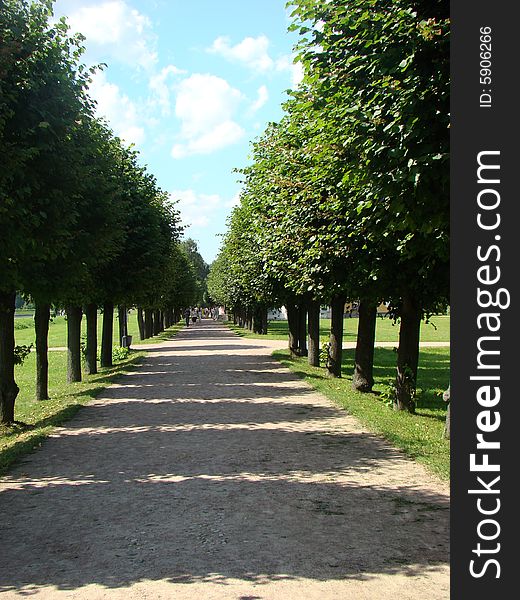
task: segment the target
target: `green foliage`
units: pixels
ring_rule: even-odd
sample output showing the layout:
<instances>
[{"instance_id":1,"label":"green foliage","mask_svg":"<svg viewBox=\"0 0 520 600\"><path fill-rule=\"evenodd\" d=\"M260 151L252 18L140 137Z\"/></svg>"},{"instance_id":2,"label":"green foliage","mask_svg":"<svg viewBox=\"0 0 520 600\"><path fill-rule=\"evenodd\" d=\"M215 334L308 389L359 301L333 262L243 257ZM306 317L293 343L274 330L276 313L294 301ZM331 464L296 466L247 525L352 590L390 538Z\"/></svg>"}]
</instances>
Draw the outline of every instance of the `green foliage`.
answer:
<instances>
[{"instance_id":1,"label":"green foliage","mask_svg":"<svg viewBox=\"0 0 520 600\"><path fill-rule=\"evenodd\" d=\"M22 365L27 357L30 353L33 346L33 344L28 345L19 345L15 346L14 351L14 365Z\"/></svg>"},{"instance_id":2,"label":"green foliage","mask_svg":"<svg viewBox=\"0 0 520 600\"><path fill-rule=\"evenodd\" d=\"M327 368L329 367L330 363L330 342L326 341L323 341L321 347L319 355L320 364Z\"/></svg>"},{"instance_id":3,"label":"green foliage","mask_svg":"<svg viewBox=\"0 0 520 600\"><path fill-rule=\"evenodd\" d=\"M114 347L112 351L112 357L114 362L116 362L124 360L128 358L130 354L130 351L128 347Z\"/></svg>"}]
</instances>

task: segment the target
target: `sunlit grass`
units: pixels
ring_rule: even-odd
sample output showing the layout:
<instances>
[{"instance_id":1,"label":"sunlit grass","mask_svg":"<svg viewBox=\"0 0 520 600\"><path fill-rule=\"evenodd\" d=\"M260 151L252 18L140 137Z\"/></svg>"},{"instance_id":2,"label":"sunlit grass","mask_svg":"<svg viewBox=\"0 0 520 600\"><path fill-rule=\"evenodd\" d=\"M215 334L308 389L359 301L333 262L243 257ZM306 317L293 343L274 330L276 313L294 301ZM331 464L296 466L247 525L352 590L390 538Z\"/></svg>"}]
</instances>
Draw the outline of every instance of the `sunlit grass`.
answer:
<instances>
[{"instance_id":1,"label":"sunlit grass","mask_svg":"<svg viewBox=\"0 0 520 600\"><path fill-rule=\"evenodd\" d=\"M131 310L128 319L128 334L133 337L132 344L144 344L155 343L171 337L172 332L175 333L181 328L181 324L178 324L169 329L159 336L155 336L146 340L140 341L136 310ZM17 345L27 345L35 343L34 321L32 317L15 319L15 339ZM49 347L65 347L67 338L67 322L65 316L60 316L52 319L49 328ZM113 325L113 341L114 345L118 345L119 333L119 323L117 315L117 311L115 311ZM101 344L102 320L102 315L98 314L97 328L98 330L98 344ZM86 319L83 315L82 324L82 333L86 336Z\"/></svg>"}]
</instances>

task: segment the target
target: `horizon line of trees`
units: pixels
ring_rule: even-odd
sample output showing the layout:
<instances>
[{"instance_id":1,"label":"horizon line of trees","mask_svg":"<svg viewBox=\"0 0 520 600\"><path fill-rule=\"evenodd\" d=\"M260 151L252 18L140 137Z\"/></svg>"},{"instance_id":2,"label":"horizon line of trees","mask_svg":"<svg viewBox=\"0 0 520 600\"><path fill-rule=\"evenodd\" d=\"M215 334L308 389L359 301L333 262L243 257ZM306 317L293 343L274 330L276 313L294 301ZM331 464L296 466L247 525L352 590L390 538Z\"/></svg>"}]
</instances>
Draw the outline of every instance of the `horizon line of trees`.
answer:
<instances>
[{"instance_id":1,"label":"horizon line of trees","mask_svg":"<svg viewBox=\"0 0 520 600\"><path fill-rule=\"evenodd\" d=\"M347 299L360 302L353 388L363 392L372 391L376 310L381 301L388 302L392 316L400 321L394 408L414 412L421 319L445 310L449 303L449 8L441 0L400 0L390 3L380 0L289 0L293 21L290 29L300 33L295 52L304 69L304 80L283 105L284 115L278 123L271 123L252 145L252 164L240 170L243 187L239 204L232 213L219 255L212 265L207 281L210 297L230 308L239 322L260 333L266 333L266 307L286 305L289 325L289 347L293 355L308 355L310 365L319 366L319 304L330 304L332 312L327 368L332 377L341 377L343 309Z\"/></svg>"}]
</instances>

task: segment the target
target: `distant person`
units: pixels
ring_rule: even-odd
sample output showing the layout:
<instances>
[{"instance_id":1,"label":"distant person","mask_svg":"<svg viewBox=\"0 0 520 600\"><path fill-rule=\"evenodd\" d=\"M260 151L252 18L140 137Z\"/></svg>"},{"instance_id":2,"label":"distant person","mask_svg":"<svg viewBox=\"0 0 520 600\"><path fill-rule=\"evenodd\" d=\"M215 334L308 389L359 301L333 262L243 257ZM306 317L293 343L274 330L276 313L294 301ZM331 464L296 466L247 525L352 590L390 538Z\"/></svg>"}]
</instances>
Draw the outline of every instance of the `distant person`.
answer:
<instances>
[{"instance_id":1,"label":"distant person","mask_svg":"<svg viewBox=\"0 0 520 600\"><path fill-rule=\"evenodd\" d=\"M190 310L188 307L184 312L185 320L186 320L186 324L187 328L189 326L190 318Z\"/></svg>"}]
</instances>

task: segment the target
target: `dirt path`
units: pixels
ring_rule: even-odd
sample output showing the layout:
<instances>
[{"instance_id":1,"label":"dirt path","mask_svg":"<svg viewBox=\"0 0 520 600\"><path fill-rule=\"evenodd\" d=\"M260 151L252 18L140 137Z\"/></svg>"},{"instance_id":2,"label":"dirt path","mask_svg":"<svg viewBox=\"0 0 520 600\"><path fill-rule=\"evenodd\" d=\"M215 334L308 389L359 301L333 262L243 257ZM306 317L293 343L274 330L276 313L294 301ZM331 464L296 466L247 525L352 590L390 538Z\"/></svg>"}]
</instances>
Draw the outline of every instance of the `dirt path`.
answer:
<instances>
[{"instance_id":1,"label":"dirt path","mask_svg":"<svg viewBox=\"0 0 520 600\"><path fill-rule=\"evenodd\" d=\"M142 366L113 385L0 482L0 600L19 597L97 599L240 600L449 599L448 538L448 488L316 393L270 357L273 344L239 338L212 320L182 331L175 340L151 347Z\"/></svg>"}]
</instances>

